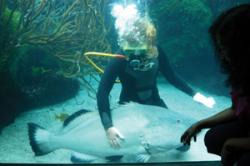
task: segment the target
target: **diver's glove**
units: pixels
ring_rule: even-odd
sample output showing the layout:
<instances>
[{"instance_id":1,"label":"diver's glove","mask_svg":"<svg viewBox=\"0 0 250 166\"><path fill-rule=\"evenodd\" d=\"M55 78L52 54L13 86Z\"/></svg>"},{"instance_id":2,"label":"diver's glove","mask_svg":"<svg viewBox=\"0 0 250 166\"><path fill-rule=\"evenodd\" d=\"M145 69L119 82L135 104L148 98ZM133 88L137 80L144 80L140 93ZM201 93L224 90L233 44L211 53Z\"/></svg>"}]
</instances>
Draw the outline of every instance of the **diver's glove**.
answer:
<instances>
[{"instance_id":1,"label":"diver's glove","mask_svg":"<svg viewBox=\"0 0 250 166\"><path fill-rule=\"evenodd\" d=\"M125 140L125 138L124 137L117 128L113 127L111 127L107 129L106 132L107 137L109 142L111 146L112 147L116 149L120 148L121 146L120 142Z\"/></svg>"},{"instance_id":2,"label":"diver's glove","mask_svg":"<svg viewBox=\"0 0 250 166\"><path fill-rule=\"evenodd\" d=\"M200 93L198 92L193 96L193 100L194 100L201 103L206 106L210 108L214 108L213 107L215 103L215 100L211 97L206 97Z\"/></svg>"}]
</instances>

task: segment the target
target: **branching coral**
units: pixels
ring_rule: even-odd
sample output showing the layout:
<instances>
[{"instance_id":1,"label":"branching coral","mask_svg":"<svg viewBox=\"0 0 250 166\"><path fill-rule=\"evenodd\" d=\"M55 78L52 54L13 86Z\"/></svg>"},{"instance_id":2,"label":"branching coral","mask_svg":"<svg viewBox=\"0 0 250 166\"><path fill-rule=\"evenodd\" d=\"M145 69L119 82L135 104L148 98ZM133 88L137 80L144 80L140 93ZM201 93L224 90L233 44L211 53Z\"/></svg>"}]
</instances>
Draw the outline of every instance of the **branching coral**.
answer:
<instances>
[{"instance_id":1,"label":"branching coral","mask_svg":"<svg viewBox=\"0 0 250 166\"><path fill-rule=\"evenodd\" d=\"M111 47L106 37L107 35L107 25L105 24L104 13L104 9L107 4L108 0L26 0L0 0L0 27L1 31L0 40L0 67L11 58L12 54L9 50L14 50L25 45L29 45L42 47L50 51L55 56L61 60L61 69L57 72L67 77L83 77L87 75L92 75L96 74L93 69L89 66L84 58L83 53L86 51L98 51L98 50L111 52ZM93 92L94 90L87 80L83 80L86 87ZM102 63L98 58L98 63Z\"/></svg>"}]
</instances>

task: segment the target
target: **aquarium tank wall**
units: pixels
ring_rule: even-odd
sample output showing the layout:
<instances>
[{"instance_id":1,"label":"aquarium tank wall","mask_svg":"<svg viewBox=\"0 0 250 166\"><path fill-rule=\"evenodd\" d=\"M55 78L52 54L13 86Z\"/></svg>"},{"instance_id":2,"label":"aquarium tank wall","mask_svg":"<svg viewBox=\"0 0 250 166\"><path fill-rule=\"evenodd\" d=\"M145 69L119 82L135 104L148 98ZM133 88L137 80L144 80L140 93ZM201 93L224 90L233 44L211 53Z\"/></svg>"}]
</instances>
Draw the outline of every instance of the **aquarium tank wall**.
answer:
<instances>
[{"instance_id":1,"label":"aquarium tank wall","mask_svg":"<svg viewBox=\"0 0 250 166\"><path fill-rule=\"evenodd\" d=\"M100 163L104 164L113 163L163 163L212 162L219 163L220 157L207 153L203 140L205 132L201 133L197 141L189 147L182 145L179 140L186 128L194 122L214 114L226 108L231 103L229 87L225 83L227 75L222 71L214 50L208 30L215 18L227 9L250 1L246 0L152 0L0 0L0 149L0 163ZM169 80L165 79L164 72L159 72L156 84L162 101L166 104L164 108L136 102L119 104L121 89L127 88L123 84L125 76L119 75L106 83L113 82L112 86L107 88L108 98L99 95L102 79L105 75L118 72L122 65L117 65L115 71L109 71L106 67L114 61L127 61L131 52L136 48L143 52L149 42L160 48L168 59L168 64L177 76L209 102L204 104L200 99L194 100L183 88L179 88ZM120 129L121 135L121 147L117 149L110 146L103 124L103 120L99 113L103 107L111 110L112 123ZM142 90L151 81L147 75L139 72L130 78L139 77L135 82L142 85ZM41 143L44 147L37 143L37 137L46 141ZM108 104L102 107L98 104L98 100ZM142 30L144 25L148 25L151 29ZM135 66L145 62L134 61ZM151 34L152 40L147 39Z\"/></svg>"}]
</instances>

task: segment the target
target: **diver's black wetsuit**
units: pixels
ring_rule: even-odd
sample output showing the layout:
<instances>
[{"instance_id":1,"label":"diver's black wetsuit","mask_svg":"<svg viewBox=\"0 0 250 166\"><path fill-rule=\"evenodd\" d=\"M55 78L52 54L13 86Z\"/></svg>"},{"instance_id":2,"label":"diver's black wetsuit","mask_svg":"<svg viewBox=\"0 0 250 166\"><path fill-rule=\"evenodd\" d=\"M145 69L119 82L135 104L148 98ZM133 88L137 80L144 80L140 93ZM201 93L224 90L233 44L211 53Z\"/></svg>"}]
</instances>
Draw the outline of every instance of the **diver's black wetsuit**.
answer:
<instances>
[{"instance_id":1,"label":"diver's black wetsuit","mask_svg":"<svg viewBox=\"0 0 250 166\"><path fill-rule=\"evenodd\" d=\"M155 61L155 65L148 71L137 71L132 68L127 60L118 58L112 59L108 66L107 66L103 75L98 89L97 96L97 103L102 123L105 129L107 129L113 126L112 121L110 108L109 97L110 92L118 76L122 86L122 90L120 95L120 99L119 103L122 103L132 101L137 102L142 104L155 105L168 108L160 97L157 86L157 77L159 70L167 80L176 87L191 96L193 96L195 91L190 87L175 74L171 67L168 58L160 47L158 48L159 54L158 58Z\"/></svg>"}]
</instances>

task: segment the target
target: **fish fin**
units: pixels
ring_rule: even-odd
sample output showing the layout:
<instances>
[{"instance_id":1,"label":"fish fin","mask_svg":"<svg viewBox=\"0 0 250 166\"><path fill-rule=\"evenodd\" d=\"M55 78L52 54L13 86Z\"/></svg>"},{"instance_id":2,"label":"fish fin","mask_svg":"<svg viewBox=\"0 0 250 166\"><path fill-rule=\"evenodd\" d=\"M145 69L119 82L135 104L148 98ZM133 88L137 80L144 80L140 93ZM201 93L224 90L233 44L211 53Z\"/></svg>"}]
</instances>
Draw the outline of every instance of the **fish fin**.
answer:
<instances>
[{"instance_id":1,"label":"fish fin","mask_svg":"<svg viewBox=\"0 0 250 166\"><path fill-rule=\"evenodd\" d=\"M63 127L65 127L76 118L83 114L90 112L91 112L91 111L84 109L81 110L76 112L71 115L67 118L66 119L63 124Z\"/></svg>"},{"instance_id":2,"label":"fish fin","mask_svg":"<svg viewBox=\"0 0 250 166\"><path fill-rule=\"evenodd\" d=\"M147 154L140 154L136 156L136 162L143 163L149 162L147 161L150 159L151 155Z\"/></svg>"},{"instance_id":3,"label":"fish fin","mask_svg":"<svg viewBox=\"0 0 250 166\"><path fill-rule=\"evenodd\" d=\"M96 160L96 158L92 156L85 154L75 152L71 154L71 162L75 164L86 163L91 163Z\"/></svg>"},{"instance_id":4,"label":"fish fin","mask_svg":"<svg viewBox=\"0 0 250 166\"><path fill-rule=\"evenodd\" d=\"M115 155L111 156L107 156L104 158L110 162L118 162L122 159L123 155Z\"/></svg>"},{"instance_id":5,"label":"fish fin","mask_svg":"<svg viewBox=\"0 0 250 166\"><path fill-rule=\"evenodd\" d=\"M54 145L49 145L49 139L48 139L52 134L49 132L44 128L34 123L28 123L28 131L30 143L32 149L36 156L39 156L44 155L53 151L56 149Z\"/></svg>"},{"instance_id":6,"label":"fish fin","mask_svg":"<svg viewBox=\"0 0 250 166\"><path fill-rule=\"evenodd\" d=\"M189 150L190 148L190 146L188 145L183 145L178 147L175 149L181 152L184 152Z\"/></svg>"}]
</instances>

